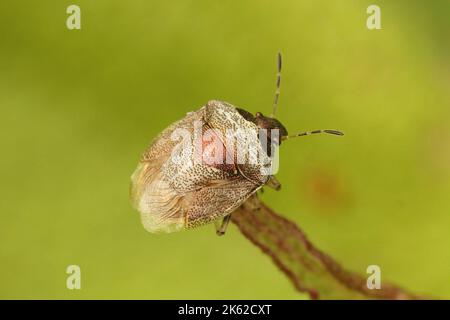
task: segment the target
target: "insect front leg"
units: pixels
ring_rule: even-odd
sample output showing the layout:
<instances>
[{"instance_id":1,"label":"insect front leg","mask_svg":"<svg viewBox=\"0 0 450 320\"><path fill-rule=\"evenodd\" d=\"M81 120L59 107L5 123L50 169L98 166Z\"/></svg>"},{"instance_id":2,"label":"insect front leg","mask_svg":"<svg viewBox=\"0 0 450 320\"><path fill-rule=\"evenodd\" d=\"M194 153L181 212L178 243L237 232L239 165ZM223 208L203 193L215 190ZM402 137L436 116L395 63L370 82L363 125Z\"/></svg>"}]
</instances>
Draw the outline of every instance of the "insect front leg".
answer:
<instances>
[{"instance_id":1,"label":"insect front leg","mask_svg":"<svg viewBox=\"0 0 450 320\"><path fill-rule=\"evenodd\" d=\"M221 223L216 223L216 234L219 236L221 236L225 234L226 230L230 220L231 216L231 214L228 214L223 218Z\"/></svg>"},{"instance_id":2,"label":"insect front leg","mask_svg":"<svg viewBox=\"0 0 450 320\"><path fill-rule=\"evenodd\" d=\"M276 180L275 176L270 176L270 177L266 184L268 187L272 188L277 191L279 191L281 189L281 185L277 179Z\"/></svg>"}]
</instances>

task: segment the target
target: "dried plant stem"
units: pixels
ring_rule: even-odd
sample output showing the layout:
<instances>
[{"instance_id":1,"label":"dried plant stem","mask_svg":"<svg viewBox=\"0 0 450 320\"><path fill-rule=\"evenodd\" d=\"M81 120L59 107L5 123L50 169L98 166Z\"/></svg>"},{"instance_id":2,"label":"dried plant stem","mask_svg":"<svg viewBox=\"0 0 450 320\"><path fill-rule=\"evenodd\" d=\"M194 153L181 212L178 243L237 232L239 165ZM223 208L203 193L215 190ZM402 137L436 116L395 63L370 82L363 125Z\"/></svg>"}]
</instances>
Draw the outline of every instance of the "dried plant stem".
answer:
<instances>
[{"instance_id":1,"label":"dried plant stem","mask_svg":"<svg viewBox=\"0 0 450 320\"><path fill-rule=\"evenodd\" d=\"M282 272L287 275L290 280L298 291L308 293L312 299L422 299L423 297L413 294L398 287L387 283L382 283L381 289L368 289L366 284L367 279L358 274L345 270L332 258L315 247L306 237L302 230L294 223L282 217L261 202L261 209L256 212L250 204L245 204L232 214L232 220L238 227L245 237L262 250L265 254L269 255Z\"/></svg>"}]
</instances>

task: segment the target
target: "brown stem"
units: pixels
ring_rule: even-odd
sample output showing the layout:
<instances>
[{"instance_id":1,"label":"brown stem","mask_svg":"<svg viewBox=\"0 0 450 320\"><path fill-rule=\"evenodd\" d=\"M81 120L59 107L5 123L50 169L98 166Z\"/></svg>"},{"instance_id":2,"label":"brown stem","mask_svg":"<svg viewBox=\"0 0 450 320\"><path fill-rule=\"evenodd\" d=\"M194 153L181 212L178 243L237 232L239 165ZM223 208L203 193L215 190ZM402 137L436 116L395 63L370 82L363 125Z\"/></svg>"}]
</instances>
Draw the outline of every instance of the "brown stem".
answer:
<instances>
[{"instance_id":1,"label":"brown stem","mask_svg":"<svg viewBox=\"0 0 450 320\"><path fill-rule=\"evenodd\" d=\"M232 220L243 234L247 238L269 256L282 272L285 273L298 291L308 293L312 299L423 299L421 297L388 283L382 283L381 289L369 289L366 284L367 279L358 274L345 270L331 257L318 249L308 240L303 232L297 225L277 214L262 202L261 207L257 212L248 204L244 204L232 214Z\"/></svg>"}]
</instances>

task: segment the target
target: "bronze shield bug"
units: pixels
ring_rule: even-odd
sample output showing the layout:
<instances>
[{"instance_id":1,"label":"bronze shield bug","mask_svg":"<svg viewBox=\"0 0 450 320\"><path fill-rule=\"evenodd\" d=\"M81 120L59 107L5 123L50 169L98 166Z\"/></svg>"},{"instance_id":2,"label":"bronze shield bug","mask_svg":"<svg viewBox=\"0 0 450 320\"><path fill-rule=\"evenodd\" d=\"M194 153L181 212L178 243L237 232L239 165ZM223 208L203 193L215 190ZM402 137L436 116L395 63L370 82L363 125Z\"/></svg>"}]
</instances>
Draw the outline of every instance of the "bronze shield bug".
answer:
<instances>
[{"instance_id":1,"label":"bronze shield bug","mask_svg":"<svg viewBox=\"0 0 450 320\"><path fill-rule=\"evenodd\" d=\"M158 135L142 156L137 168L131 178L130 196L133 207L140 212L142 222L146 230L153 233L172 232L187 228L192 228L216 221L216 232L220 235L224 234L232 212L248 199L257 201L256 191L265 185L278 190L280 185L273 175L273 162L274 152L283 140L294 137L320 133L343 135L339 130L315 130L289 135L285 127L274 117L277 109L280 90L282 60L279 52L275 97L272 114L266 117L260 112L253 114L226 102L212 100L197 111L188 113L184 118L172 124Z\"/></svg>"}]
</instances>

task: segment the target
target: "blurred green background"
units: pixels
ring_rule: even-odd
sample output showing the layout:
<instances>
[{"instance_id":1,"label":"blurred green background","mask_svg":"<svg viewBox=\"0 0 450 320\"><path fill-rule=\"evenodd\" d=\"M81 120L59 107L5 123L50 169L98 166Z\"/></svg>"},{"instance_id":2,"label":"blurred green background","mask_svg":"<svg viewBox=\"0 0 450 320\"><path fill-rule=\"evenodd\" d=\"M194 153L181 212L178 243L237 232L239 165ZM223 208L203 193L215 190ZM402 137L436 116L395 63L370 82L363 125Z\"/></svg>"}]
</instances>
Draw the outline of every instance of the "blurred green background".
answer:
<instances>
[{"instance_id":1,"label":"blurred green background","mask_svg":"<svg viewBox=\"0 0 450 320\"><path fill-rule=\"evenodd\" d=\"M209 99L225 100L253 112L270 112L274 91L277 50L283 53L284 67L278 118L293 132L306 129L331 128L344 130L346 137L316 136L290 141L280 149L281 168L278 177L284 186L280 192L267 190L261 198L276 210L300 225L318 247L331 254L347 268L364 274L369 264L380 265L383 278L415 291L450 299L450 45L449 1L198 1L111 1L8 1L0 2L0 105L1 109L0 298L135 298L140 299L303 298L272 263L231 225L225 237L216 237L213 226L167 235L147 234L128 202L129 179L140 156L154 136L172 122L203 105ZM66 290L66 267L72 263L82 267L82 290ZM366 27L366 7L374 2L381 7L382 30L369 31ZM66 28L66 7L72 3L81 6L82 29L71 31Z\"/></svg>"}]
</instances>

